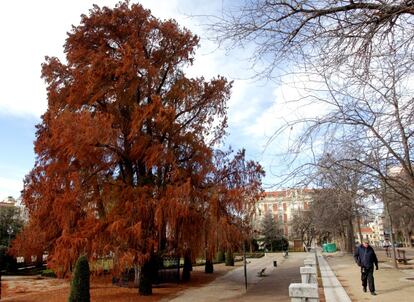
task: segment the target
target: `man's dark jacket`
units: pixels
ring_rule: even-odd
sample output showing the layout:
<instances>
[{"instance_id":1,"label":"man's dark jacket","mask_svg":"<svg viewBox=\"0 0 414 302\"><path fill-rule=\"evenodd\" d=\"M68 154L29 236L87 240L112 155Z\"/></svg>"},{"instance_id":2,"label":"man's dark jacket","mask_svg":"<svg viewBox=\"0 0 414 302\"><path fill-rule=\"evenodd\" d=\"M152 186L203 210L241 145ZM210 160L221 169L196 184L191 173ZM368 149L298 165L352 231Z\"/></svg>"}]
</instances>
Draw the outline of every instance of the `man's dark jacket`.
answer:
<instances>
[{"instance_id":1,"label":"man's dark jacket","mask_svg":"<svg viewBox=\"0 0 414 302\"><path fill-rule=\"evenodd\" d=\"M354 255L354 258L358 265L362 267L369 268L373 267L374 264L377 269L378 269L378 260L376 255L372 247L370 246L369 245L366 249L363 245L361 245L356 248Z\"/></svg>"}]
</instances>

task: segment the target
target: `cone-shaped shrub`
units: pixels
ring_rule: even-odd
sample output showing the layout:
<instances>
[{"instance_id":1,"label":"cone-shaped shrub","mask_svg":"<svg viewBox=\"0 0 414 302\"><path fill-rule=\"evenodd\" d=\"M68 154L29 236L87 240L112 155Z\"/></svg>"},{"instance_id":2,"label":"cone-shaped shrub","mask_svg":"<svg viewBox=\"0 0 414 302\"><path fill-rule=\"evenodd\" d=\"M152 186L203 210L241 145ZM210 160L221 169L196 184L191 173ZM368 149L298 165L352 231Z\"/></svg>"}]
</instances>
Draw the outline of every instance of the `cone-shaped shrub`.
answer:
<instances>
[{"instance_id":1,"label":"cone-shaped shrub","mask_svg":"<svg viewBox=\"0 0 414 302\"><path fill-rule=\"evenodd\" d=\"M86 256L80 256L77 261L75 267L73 278L71 284L71 290L68 302L90 302L90 272L88 262Z\"/></svg>"},{"instance_id":2,"label":"cone-shaped shrub","mask_svg":"<svg viewBox=\"0 0 414 302\"><path fill-rule=\"evenodd\" d=\"M229 252L226 252L225 257L225 265L228 266L234 266L234 257L232 252L231 251L227 251Z\"/></svg>"},{"instance_id":3,"label":"cone-shaped shrub","mask_svg":"<svg viewBox=\"0 0 414 302\"><path fill-rule=\"evenodd\" d=\"M217 254L217 262L219 262L220 263L225 261L225 255L223 251L221 250L219 250Z\"/></svg>"}]
</instances>

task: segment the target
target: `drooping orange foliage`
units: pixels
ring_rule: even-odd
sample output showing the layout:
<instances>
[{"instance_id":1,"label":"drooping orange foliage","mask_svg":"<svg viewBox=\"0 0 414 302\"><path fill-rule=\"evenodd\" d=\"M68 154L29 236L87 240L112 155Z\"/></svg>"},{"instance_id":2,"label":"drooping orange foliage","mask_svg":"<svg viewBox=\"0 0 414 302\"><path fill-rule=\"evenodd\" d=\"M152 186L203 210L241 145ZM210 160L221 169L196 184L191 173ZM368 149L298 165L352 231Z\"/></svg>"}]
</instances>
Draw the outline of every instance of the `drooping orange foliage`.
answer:
<instances>
[{"instance_id":1,"label":"drooping orange foliage","mask_svg":"<svg viewBox=\"0 0 414 302\"><path fill-rule=\"evenodd\" d=\"M43 250L49 253L49 264L61 275L66 275L80 254L85 253L91 258L112 254L118 268L148 263L152 253L170 250L178 255L188 248L195 253L202 251L208 241L211 248L220 231L220 239L230 243L235 236L229 235L239 229L239 221L245 218L260 191L260 181L263 171L257 163L244 161L244 152L240 152L231 160L228 153L214 151L215 146L224 138L226 124L226 103L229 98L231 83L221 76L206 82L205 78L187 78L182 69L192 63L195 49L198 45L198 37L181 28L172 20L160 21L139 5L124 2L111 9L94 6L88 16L83 15L80 25L72 28L65 43L66 64L53 57L47 57L41 72L48 86L48 108L37 128L35 147L37 158L35 166L25 180L23 200L30 213L30 222L14 243L14 253L28 256Z\"/></svg>"}]
</instances>

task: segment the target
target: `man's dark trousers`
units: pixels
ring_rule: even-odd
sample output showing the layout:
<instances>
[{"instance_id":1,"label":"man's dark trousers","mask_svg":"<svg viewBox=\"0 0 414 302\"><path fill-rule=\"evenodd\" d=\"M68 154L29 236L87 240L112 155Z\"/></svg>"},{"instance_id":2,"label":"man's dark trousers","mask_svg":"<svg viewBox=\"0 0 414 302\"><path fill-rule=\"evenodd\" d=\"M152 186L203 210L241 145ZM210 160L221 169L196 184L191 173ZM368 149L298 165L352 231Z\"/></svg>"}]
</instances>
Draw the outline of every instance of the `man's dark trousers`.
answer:
<instances>
[{"instance_id":1,"label":"man's dark trousers","mask_svg":"<svg viewBox=\"0 0 414 302\"><path fill-rule=\"evenodd\" d=\"M361 267L361 276L362 284L363 288L367 288L367 284L368 284L370 292L375 292L374 278L373 276L374 268L373 266L369 268L367 268Z\"/></svg>"}]
</instances>

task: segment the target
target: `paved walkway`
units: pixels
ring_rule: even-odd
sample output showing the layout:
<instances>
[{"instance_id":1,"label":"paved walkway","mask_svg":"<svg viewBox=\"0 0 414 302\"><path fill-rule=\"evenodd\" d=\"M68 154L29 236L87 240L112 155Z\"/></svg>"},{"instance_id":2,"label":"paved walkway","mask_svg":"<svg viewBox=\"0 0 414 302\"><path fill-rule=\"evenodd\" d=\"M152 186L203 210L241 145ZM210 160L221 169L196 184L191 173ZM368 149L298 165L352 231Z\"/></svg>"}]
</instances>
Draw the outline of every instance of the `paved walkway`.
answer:
<instances>
[{"instance_id":1,"label":"paved walkway","mask_svg":"<svg viewBox=\"0 0 414 302\"><path fill-rule=\"evenodd\" d=\"M279 253L268 253L264 257L257 259L249 259L249 264L247 265L248 279L248 287L245 291L244 274L243 267L239 267L218 278L214 281L204 287L188 289L175 298L169 301L179 302L194 301L201 302L206 301L229 301L248 302L253 301L268 302L281 301L290 302L288 288L290 283L299 282L301 280L299 267L303 266L303 260L310 254L306 253L290 253L286 259ZM257 274L262 268L266 268L265 276L259 278ZM273 267L273 260L277 260L278 267Z\"/></svg>"},{"instance_id":2,"label":"paved walkway","mask_svg":"<svg viewBox=\"0 0 414 302\"><path fill-rule=\"evenodd\" d=\"M185 302L189 301L210 302L214 301L265 302L275 301L290 302L288 291L289 283L300 283L299 267L303 266L303 261L310 253L290 253L286 259L279 253L273 253L259 259L250 259L247 267L248 275L248 287L246 292L244 285L244 271L242 266L231 271L207 285L200 288L193 288L183 291L175 299L162 301ZM399 269L392 268L392 263L382 250L376 251L380 261L379 270L374 272L377 296L372 296L368 293L364 293L361 288L360 273L358 266L354 262L352 255L340 253L323 254L318 250L318 259L324 290L325 302L394 301L403 302L414 301L414 260L410 261L408 265L400 265ZM262 268L266 268L266 274L262 278L256 275ZM406 249L409 256L414 255L414 250ZM273 268L273 260L277 260L278 266Z\"/></svg>"},{"instance_id":3,"label":"paved walkway","mask_svg":"<svg viewBox=\"0 0 414 302\"><path fill-rule=\"evenodd\" d=\"M376 252L379 259L379 270L374 272L375 281L377 296L371 296L369 292L365 294L362 290L359 267L355 263L352 255L340 253L326 254L325 258L343 287L353 302L365 301L398 302L410 302L414 301L414 260L409 261L407 265L400 264L399 269L393 268L391 260L385 256L385 252L378 248ZM402 248L410 255L414 255L414 249Z\"/></svg>"},{"instance_id":4,"label":"paved walkway","mask_svg":"<svg viewBox=\"0 0 414 302\"><path fill-rule=\"evenodd\" d=\"M321 254L321 251L318 251L318 261L322 280L324 291L325 298L326 302L352 302L345 290L340 283L331 269L329 265Z\"/></svg>"}]
</instances>

